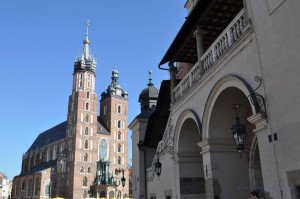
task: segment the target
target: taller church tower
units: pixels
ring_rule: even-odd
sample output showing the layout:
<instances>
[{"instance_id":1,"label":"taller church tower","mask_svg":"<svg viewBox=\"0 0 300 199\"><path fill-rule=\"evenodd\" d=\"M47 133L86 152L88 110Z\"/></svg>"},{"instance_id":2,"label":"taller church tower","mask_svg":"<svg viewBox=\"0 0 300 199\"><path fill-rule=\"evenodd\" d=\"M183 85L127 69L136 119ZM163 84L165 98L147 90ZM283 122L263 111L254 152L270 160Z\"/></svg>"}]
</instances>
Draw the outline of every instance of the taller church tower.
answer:
<instances>
[{"instance_id":1,"label":"taller church tower","mask_svg":"<svg viewBox=\"0 0 300 199\"><path fill-rule=\"evenodd\" d=\"M96 170L96 161L98 160L96 136L97 132L97 102L98 104L97 95L95 92L95 79L96 61L90 54L88 34L88 28L89 24L87 24L87 31L85 40L83 42L84 46L81 58L77 57L74 64L73 82L72 93L69 99L68 107L66 145L68 149L67 166L67 194L68 198L85 198L88 194L88 190L94 179L94 173Z\"/></svg>"}]
</instances>

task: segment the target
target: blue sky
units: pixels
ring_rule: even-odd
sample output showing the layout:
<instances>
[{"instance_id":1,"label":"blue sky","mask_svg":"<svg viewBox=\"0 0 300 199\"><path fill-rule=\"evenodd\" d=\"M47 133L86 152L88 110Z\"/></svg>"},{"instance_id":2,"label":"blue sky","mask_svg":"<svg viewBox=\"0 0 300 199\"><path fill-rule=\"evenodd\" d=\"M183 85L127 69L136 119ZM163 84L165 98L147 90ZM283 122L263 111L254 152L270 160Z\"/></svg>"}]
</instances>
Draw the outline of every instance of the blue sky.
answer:
<instances>
[{"instance_id":1,"label":"blue sky","mask_svg":"<svg viewBox=\"0 0 300 199\"><path fill-rule=\"evenodd\" d=\"M74 59L79 49L81 55L86 29L86 20L90 20L89 38L91 42L91 49L97 59L96 84L96 91L99 98L101 93L110 84L111 72L116 64L119 71L120 84L129 94L129 123L140 111L138 100L139 93L145 88L148 81L148 69L153 71L152 79L158 89L161 81L169 78L168 73L162 70L158 70L157 66L175 37L185 19L187 12L184 8L185 0L63 0L0 0L0 36L1 40L0 51L0 83L1 87L0 104L0 131L1 135L0 154L0 172L5 172L10 180L20 173L22 155L30 146L38 134L66 120L67 112L68 97L71 93L73 67ZM129 137L129 157L131 157L131 131Z\"/></svg>"}]
</instances>

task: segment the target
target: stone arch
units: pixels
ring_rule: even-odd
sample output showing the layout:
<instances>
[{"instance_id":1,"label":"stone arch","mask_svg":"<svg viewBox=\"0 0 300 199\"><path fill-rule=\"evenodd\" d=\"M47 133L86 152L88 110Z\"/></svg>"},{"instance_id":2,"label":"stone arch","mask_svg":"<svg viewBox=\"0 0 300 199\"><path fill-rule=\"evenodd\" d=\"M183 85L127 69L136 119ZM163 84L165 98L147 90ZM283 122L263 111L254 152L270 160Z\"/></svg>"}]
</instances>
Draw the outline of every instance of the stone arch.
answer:
<instances>
[{"instance_id":1,"label":"stone arch","mask_svg":"<svg viewBox=\"0 0 300 199\"><path fill-rule=\"evenodd\" d=\"M253 131L254 127L246 119L256 113L255 106L250 102L248 97L252 91L249 85L243 80L235 76L226 76L218 81L212 89L207 100L203 115L203 141L200 145L204 151L203 153L206 157L204 162L207 178L211 180L207 185L207 195L218 196L222 198L229 198L233 192L236 198L247 198L252 188L250 181L252 180L249 174L250 151L255 148L253 157L257 158L258 150L253 143L254 135ZM239 153L238 151L232 135L231 129L238 116L241 123L246 125L246 138L248 137L247 149ZM240 108L235 111L232 107L237 103Z\"/></svg>"},{"instance_id":2,"label":"stone arch","mask_svg":"<svg viewBox=\"0 0 300 199\"><path fill-rule=\"evenodd\" d=\"M202 121L203 128L202 129L203 139L206 138L210 138L209 131L209 127L212 110L214 106L216 101L221 93L226 89L232 87L239 89L239 90L245 94L245 96L249 96L252 91L251 87L246 83L246 81L238 77L234 76L230 75L232 76L226 76L221 79L215 84L210 93L208 97L206 102L205 107L203 114ZM253 114L256 113L255 108L253 104L249 103Z\"/></svg>"},{"instance_id":3,"label":"stone arch","mask_svg":"<svg viewBox=\"0 0 300 199\"><path fill-rule=\"evenodd\" d=\"M178 145L180 134L181 131L180 131L183 124L186 120L186 119L190 118L190 119L194 120L195 124L196 124L200 134L198 135L201 136L201 125L200 120L197 114L193 111L188 109L188 110L183 111L178 118L175 129L174 134L174 151L176 155L178 152Z\"/></svg>"},{"instance_id":4,"label":"stone arch","mask_svg":"<svg viewBox=\"0 0 300 199\"><path fill-rule=\"evenodd\" d=\"M197 144L202 140L201 131L201 127L200 120L197 114L192 110L185 110L179 117L176 123L174 142L174 146L175 158L178 163L178 170L177 168L179 178L178 181L179 189L177 194L181 196L181 198L204 198L205 194L204 173L203 164L203 160L200 149Z\"/></svg>"}]
</instances>

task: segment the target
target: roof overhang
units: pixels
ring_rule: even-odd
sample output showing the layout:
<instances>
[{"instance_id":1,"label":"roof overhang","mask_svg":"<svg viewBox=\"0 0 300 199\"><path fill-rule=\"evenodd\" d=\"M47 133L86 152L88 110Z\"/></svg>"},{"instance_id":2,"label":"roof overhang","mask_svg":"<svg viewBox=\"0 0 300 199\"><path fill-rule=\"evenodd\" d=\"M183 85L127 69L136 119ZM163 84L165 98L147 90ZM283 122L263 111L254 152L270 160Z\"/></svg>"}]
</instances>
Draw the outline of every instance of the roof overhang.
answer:
<instances>
[{"instance_id":1,"label":"roof overhang","mask_svg":"<svg viewBox=\"0 0 300 199\"><path fill-rule=\"evenodd\" d=\"M189 15L181 28L164 56L158 65L159 67L164 64L168 62L177 62L190 63L194 64L198 61L197 50L197 43L194 34L198 26L204 33L204 38L203 45L205 50L210 46L243 7L243 3L242 0L199 0Z\"/></svg>"}]
</instances>

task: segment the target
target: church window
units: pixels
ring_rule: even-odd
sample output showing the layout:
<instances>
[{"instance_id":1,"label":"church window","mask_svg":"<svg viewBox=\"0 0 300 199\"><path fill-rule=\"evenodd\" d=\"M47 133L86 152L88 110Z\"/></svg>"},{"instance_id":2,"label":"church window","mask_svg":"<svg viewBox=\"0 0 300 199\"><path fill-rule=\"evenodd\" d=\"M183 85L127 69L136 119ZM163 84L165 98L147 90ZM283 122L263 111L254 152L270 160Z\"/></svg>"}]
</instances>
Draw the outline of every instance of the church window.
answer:
<instances>
[{"instance_id":1,"label":"church window","mask_svg":"<svg viewBox=\"0 0 300 199\"><path fill-rule=\"evenodd\" d=\"M86 114L85 122L88 123L89 121L89 116L90 115Z\"/></svg>"},{"instance_id":2,"label":"church window","mask_svg":"<svg viewBox=\"0 0 300 199\"><path fill-rule=\"evenodd\" d=\"M87 99L90 99L90 94L88 90L87 93Z\"/></svg>"},{"instance_id":3,"label":"church window","mask_svg":"<svg viewBox=\"0 0 300 199\"><path fill-rule=\"evenodd\" d=\"M85 140L84 149L88 149L88 140Z\"/></svg>"},{"instance_id":4,"label":"church window","mask_svg":"<svg viewBox=\"0 0 300 199\"><path fill-rule=\"evenodd\" d=\"M32 181L31 177L28 181L27 192L27 196L31 196L31 192L33 191L31 191L32 185Z\"/></svg>"},{"instance_id":5,"label":"church window","mask_svg":"<svg viewBox=\"0 0 300 199\"><path fill-rule=\"evenodd\" d=\"M81 72L80 77L80 81L79 86L82 87L83 79L83 74Z\"/></svg>"},{"instance_id":6,"label":"church window","mask_svg":"<svg viewBox=\"0 0 300 199\"><path fill-rule=\"evenodd\" d=\"M101 139L99 143L99 159L103 159L103 158L107 157L108 148L108 144L106 139Z\"/></svg>"},{"instance_id":7,"label":"church window","mask_svg":"<svg viewBox=\"0 0 300 199\"><path fill-rule=\"evenodd\" d=\"M85 130L85 135L88 135L89 129L88 131L88 127L86 127Z\"/></svg>"},{"instance_id":8,"label":"church window","mask_svg":"<svg viewBox=\"0 0 300 199\"><path fill-rule=\"evenodd\" d=\"M122 148L120 143L118 146L118 152L121 152L121 148Z\"/></svg>"},{"instance_id":9,"label":"church window","mask_svg":"<svg viewBox=\"0 0 300 199\"><path fill-rule=\"evenodd\" d=\"M118 160L118 164L121 165L121 157L119 155Z\"/></svg>"},{"instance_id":10,"label":"church window","mask_svg":"<svg viewBox=\"0 0 300 199\"><path fill-rule=\"evenodd\" d=\"M87 101L86 106L86 110L89 110L89 103Z\"/></svg>"},{"instance_id":11,"label":"church window","mask_svg":"<svg viewBox=\"0 0 300 199\"><path fill-rule=\"evenodd\" d=\"M69 150L72 150L72 141L70 139L69 144Z\"/></svg>"},{"instance_id":12,"label":"church window","mask_svg":"<svg viewBox=\"0 0 300 199\"><path fill-rule=\"evenodd\" d=\"M118 106L117 110L118 108L118 113L121 114L122 113L122 109L121 105L118 105Z\"/></svg>"},{"instance_id":13,"label":"church window","mask_svg":"<svg viewBox=\"0 0 300 199\"><path fill-rule=\"evenodd\" d=\"M119 128L120 130L121 126L121 121L119 120L117 124L117 128Z\"/></svg>"},{"instance_id":14,"label":"church window","mask_svg":"<svg viewBox=\"0 0 300 199\"><path fill-rule=\"evenodd\" d=\"M84 177L83 180L83 186L86 187L87 187L87 177Z\"/></svg>"},{"instance_id":15,"label":"church window","mask_svg":"<svg viewBox=\"0 0 300 199\"><path fill-rule=\"evenodd\" d=\"M45 189L45 195L48 196L50 195L50 185L48 184L46 184Z\"/></svg>"},{"instance_id":16,"label":"church window","mask_svg":"<svg viewBox=\"0 0 300 199\"><path fill-rule=\"evenodd\" d=\"M121 132L119 130L118 135L118 140L121 140Z\"/></svg>"},{"instance_id":17,"label":"church window","mask_svg":"<svg viewBox=\"0 0 300 199\"><path fill-rule=\"evenodd\" d=\"M25 190L25 180L23 180L21 186L21 190Z\"/></svg>"},{"instance_id":18,"label":"church window","mask_svg":"<svg viewBox=\"0 0 300 199\"><path fill-rule=\"evenodd\" d=\"M91 173L91 169L92 168L88 167L88 173Z\"/></svg>"},{"instance_id":19,"label":"church window","mask_svg":"<svg viewBox=\"0 0 300 199\"><path fill-rule=\"evenodd\" d=\"M46 160L47 162L50 161L50 149L47 149Z\"/></svg>"},{"instance_id":20,"label":"church window","mask_svg":"<svg viewBox=\"0 0 300 199\"><path fill-rule=\"evenodd\" d=\"M85 153L84 158L84 162L88 162L88 155L89 154Z\"/></svg>"},{"instance_id":21,"label":"church window","mask_svg":"<svg viewBox=\"0 0 300 199\"><path fill-rule=\"evenodd\" d=\"M88 76L87 86L89 89L90 85L91 75L89 73Z\"/></svg>"},{"instance_id":22,"label":"church window","mask_svg":"<svg viewBox=\"0 0 300 199\"><path fill-rule=\"evenodd\" d=\"M57 157L57 146L54 146L53 153L53 159L54 161Z\"/></svg>"},{"instance_id":23,"label":"church window","mask_svg":"<svg viewBox=\"0 0 300 199\"><path fill-rule=\"evenodd\" d=\"M81 166L80 173L84 173L84 168L82 167Z\"/></svg>"},{"instance_id":24,"label":"church window","mask_svg":"<svg viewBox=\"0 0 300 199\"><path fill-rule=\"evenodd\" d=\"M104 106L103 113L104 115L107 114L107 108L108 107Z\"/></svg>"},{"instance_id":25,"label":"church window","mask_svg":"<svg viewBox=\"0 0 300 199\"><path fill-rule=\"evenodd\" d=\"M40 187L40 181L38 177L37 177L35 181L35 191L34 189L35 194L33 195L37 195L35 196L39 195Z\"/></svg>"}]
</instances>

